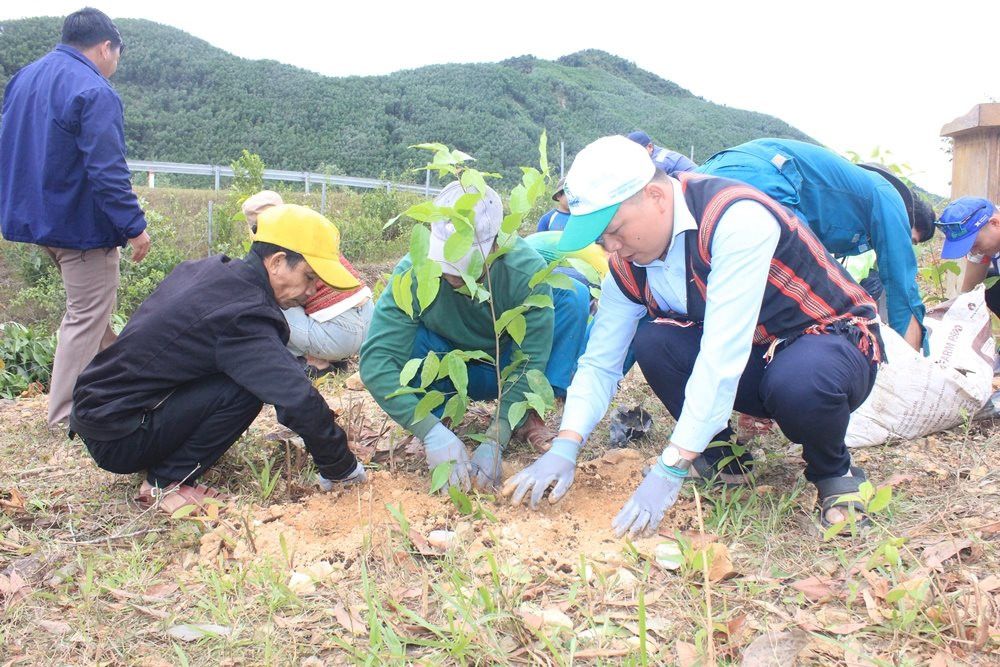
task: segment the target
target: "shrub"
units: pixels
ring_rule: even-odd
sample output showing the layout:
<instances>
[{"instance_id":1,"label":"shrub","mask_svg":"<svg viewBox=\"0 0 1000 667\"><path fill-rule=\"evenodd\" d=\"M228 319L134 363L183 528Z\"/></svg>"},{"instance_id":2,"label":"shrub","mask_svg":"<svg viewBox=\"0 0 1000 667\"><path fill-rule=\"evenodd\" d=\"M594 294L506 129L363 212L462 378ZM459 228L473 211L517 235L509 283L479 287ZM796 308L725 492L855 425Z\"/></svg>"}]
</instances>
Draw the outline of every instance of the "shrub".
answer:
<instances>
[{"instance_id":1,"label":"shrub","mask_svg":"<svg viewBox=\"0 0 1000 667\"><path fill-rule=\"evenodd\" d=\"M0 324L0 398L14 398L27 391L34 382L47 387L50 380L56 342L55 335L48 334L40 327L26 327L15 322Z\"/></svg>"}]
</instances>

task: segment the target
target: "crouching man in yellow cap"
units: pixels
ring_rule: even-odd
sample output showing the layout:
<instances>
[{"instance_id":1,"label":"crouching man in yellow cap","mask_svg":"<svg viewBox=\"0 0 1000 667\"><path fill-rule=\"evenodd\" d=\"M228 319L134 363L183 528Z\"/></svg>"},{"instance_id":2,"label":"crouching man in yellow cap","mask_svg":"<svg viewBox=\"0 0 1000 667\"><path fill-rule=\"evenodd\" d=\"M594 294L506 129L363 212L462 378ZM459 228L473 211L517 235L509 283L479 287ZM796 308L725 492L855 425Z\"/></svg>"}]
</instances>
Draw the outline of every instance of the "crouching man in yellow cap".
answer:
<instances>
[{"instance_id":1,"label":"crouching man in yellow cap","mask_svg":"<svg viewBox=\"0 0 1000 667\"><path fill-rule=\"evenodd\" d=\"M278 420L301 436L318 469L321 489L328 490L343 484L368 481L364 469L347 446L347 437L287 346L289 330L281 309L301 305L316 292L318 280L341 290L356 287L359 283L339 261L339 232L333 224L319 213L297 205L280 205L261 213L251 250L242 261L221 255L180 264L135 312L116 342L98 355L79 377L73 395L70 432L80 435L99 467L115 473L147 472L137 499L171 513L185 506L225 496L196 482L252 423L265 402L275 406Z\"/></svg>"}]
</instances>

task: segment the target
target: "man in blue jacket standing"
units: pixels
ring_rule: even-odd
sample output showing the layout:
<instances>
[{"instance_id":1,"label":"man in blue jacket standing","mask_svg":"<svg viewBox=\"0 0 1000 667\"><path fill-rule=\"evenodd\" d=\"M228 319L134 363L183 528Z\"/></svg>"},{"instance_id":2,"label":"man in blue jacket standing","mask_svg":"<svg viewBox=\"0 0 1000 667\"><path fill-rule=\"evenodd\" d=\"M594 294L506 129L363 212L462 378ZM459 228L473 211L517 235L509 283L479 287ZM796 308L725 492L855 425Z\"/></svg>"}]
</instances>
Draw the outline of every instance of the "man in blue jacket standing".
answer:
<instances>
[{"instance_id":1,"label":"man in blue jacket standing","mask_svg":"<svg viewBox=\"0 0 1000 667\"><path fill-rule=\"evenodd\" d=\"M40 245L58 266L67 295L67 309L60 328L49 395L48 420L50 427L68 422L75 380L95 355L116 340L109 323L119 282L120 247L131 243L133 261L141 261L150 247L144 214L132 189L125 154L123 104L107 79L115 73L124 46L120 33L107 15L90 7L68 15L63 24L61 42L51 53L19 70L6 86L0 128L0 229L6 240Z\"/></svg>"}]
</instances>

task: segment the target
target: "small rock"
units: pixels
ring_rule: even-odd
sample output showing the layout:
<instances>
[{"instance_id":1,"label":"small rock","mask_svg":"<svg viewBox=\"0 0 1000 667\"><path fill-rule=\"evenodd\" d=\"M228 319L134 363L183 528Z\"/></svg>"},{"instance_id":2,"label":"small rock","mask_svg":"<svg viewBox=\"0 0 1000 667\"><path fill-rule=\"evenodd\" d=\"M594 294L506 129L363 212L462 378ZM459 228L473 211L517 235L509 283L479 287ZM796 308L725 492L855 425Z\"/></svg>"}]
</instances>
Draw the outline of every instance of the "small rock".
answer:
<instances>
[{"instance_id":1,"label":"small rock","mask_svg":"<svg viewBox=\"0 0 1000 667\"><path fill-rule=\"evenodd\" d=\"M427 541L429 545L439 550L446 551L452 547L456 539L456 535L453 531L445 530L434 530L427 534Z\"/></svg>"},{"instance_id":2,"label":"small rock","mask_svg":"<svg viewBox=\"0 0 1000 667\"><path fill-rule=\"evenodd\" d=\"M615 573L613 577L613 585L616 589L629 591L634 590L638 582L637 578L630 570L623 568L619 568Z\"/></svg>"},{"instance_id":3,"label":"small rock","mask_svg":"<svg viewBox=\"0 0 1000 667\"><path fill-rule=\"evenodd\" d=\"M673 541L668 541L660 544L655 548L655 558L658 565L667 570L676 570L680 568L684 561L684 557L679 544Z\"/></svg>"}]
</instances>

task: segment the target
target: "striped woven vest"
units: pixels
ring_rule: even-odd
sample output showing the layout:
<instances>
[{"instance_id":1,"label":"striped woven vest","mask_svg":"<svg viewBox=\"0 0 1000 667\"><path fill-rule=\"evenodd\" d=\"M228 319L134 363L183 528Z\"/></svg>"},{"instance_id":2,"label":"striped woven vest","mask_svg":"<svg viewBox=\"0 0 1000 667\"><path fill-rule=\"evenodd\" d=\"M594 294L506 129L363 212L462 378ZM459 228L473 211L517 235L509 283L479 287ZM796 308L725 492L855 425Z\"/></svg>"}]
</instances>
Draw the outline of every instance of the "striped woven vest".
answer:
<instances>
[{"instance_id":1,"label":"striped woven vest","mask_svg":"<svg viewBox=\"0 0 1000 667\"><path fill-rule=\"evenodd\" d=\"M682 326L701 325L704 320L707 284L712 262L711 245L718 221L733 203L743 200L757 201L768 209L779 223L780 237L770 264L768 280L754 337L755 345L775 345L780 341L790 341L804 334L840 333L846 335L872 362L884 361L884 350L879 332L875 304L869 296L829 254L805 224L787 209L753 188L733 180L690 173L680 173L675 176L680 181L687 206L698 226L682 235L686 251L687 315L660 310L648 284L645 268L626 262L615 254L610 257L609 267L619 288L632 301L646 306L651 316Z\"/></svg>"}]
</instances>

